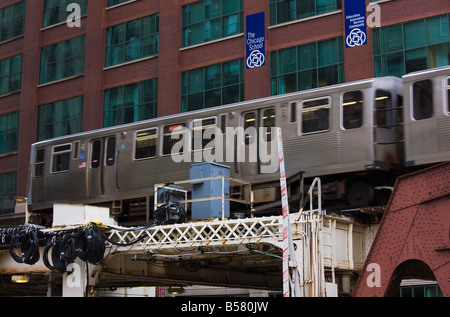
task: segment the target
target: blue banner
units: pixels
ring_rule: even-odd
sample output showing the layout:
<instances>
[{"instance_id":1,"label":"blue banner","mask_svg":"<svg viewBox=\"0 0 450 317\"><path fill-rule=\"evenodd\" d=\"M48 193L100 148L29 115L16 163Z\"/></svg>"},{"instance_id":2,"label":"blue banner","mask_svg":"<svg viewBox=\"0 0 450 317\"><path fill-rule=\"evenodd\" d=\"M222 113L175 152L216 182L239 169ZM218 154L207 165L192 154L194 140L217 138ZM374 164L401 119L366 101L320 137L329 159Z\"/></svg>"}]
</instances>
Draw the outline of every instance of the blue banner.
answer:
<instances>
[{"instance_id":1,"label":"blue banner","mask_svg":"<svg viewBox=\"0 0 450 317\"><path fill-rule=\"evenodd\" d=\"M345 37L346 47L352 47L359 46L363 45L367 43L366 18L366 11L365 0L345 0Z\"/></svg>"},{"instance_id":2,"label":"blue banner","mask_svg":"<svg viewBox=\"0 0 450 317\"><path fill-rule=\"evenodd\" d=\"M264 12L254 14L246 16L246 68L252 68L260 67L265 65L265 16Z\"/></svg>"}]
</instances>

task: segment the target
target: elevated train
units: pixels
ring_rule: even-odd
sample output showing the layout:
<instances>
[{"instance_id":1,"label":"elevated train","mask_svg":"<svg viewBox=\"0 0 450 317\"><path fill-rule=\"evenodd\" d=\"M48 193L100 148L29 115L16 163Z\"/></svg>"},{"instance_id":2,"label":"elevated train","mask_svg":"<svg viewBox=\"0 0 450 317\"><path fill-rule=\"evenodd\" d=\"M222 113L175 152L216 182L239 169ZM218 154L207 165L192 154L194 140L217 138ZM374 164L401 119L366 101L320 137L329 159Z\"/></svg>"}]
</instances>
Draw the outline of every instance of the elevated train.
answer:
<instances>
[{"instance_id":1,"label":"elevated train","mask_svg":"<svg viewBox=\"0 0 450 317\"><path fill-rule=\"evenodd\" d=\"M154 184L189 179L189 170L192 162L175 162L170 151L176 140L170 137L181 128L191 130L217 127L224 138L228 127L256 128L258 139L270 140L274 136L258 127L278 127L282 128L287 178L302 172L305 180L320 176L325 187L324 194L329 201L339 201L348 207L382 204L386 202L386 194L378 196L379 189L394 185L395 177L406 171L450 159L450 66L408 74L402 78L392 77L374 78L205 109L55 138L33 144L31 153L28 202L34 212L49 210L56 203L106 204L119 217L132 216L132 206L144 204L148 212L148 197L153 196ZM219 162L230 167L230 176L252 182L255 189L274 191L279 181L279 172L261 173L264 163L258 157L256 161ZM231 139L233 144L224 143L224 153L231 151L248 154L254 149L248 135L235 134ZM197 151L204 151L205 143L198 149L193 148L189 137L188 144L183 151L189 151L192 159ZM232 195L243 195L242 188L232 188ZM268 204L267 197L255 203ZM269 195L273 201L277 195Z\"/></svg>"}]
</instances>

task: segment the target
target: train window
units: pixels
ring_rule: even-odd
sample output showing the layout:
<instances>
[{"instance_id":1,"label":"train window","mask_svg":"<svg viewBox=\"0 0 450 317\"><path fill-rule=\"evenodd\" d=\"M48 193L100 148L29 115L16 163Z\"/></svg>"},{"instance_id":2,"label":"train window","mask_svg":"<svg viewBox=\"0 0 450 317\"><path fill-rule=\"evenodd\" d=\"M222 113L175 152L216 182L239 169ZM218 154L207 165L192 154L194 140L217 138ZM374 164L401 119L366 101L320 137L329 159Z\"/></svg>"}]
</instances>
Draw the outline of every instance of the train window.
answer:
<instances>
[{"instance_id":1,"label":"train window","mask_svg":"<svg viewBox=\"0 0 450 317\"><path fill-rule=\"evenodd\" d=\"M352 129L361 127L363 122L363 95L361 91L353 91L344 93L343 97L342 110L342 115L343 125L344 129Z\"/></svg>"},{"instance_id":2,"label":"train window","mask_svg":"<svg viewBox=\"0 0 450 317\"><path fill-rule=\"evenodd\" d=\"M78 159L79 157L79 147L80 143L81 142L77 141L75 142L74 143L74 148L73 159Z\"/></svg>"},{"instance_id":3,"label":"train window","mask_svg":"<svg viewBox=\"0 0 450 317\"><path fill-rule=\"evenodd\" d=\"M108 138L106 146L106 166L113 166L115 163L116 143L116 139L115 137L111 137L109 138Z\"/></svg>"},{"instance_id":4,"label":"train window","mask_svg":"<svg viewBox=\"0 0 450 317\"><path fill-rule=\"evenodd\" d=\"M295 123L296 121L296 103L294 102L293 101L290 105L290 121L291 123Z\"/></svg>"},{"instance_id":5,"label":"train window","mask_svg":"<svg viewBox=\"0 0 450 317\"><path fill-rule=\"evenodd\" d=\"M192 146L192 149L195 150L205 149L207 145L215 139L215 133L209 137L209 134L206 138L204 135L205 130L209 128L215 128L217 125L217 120L215 116L210 118L202 119L197 119L193 120ZM195 139L197 138L201 138L201 141ZM209 147L212 148L212 146Z\"/></svg>"},{"instance_id":6,"label":"train window","mask_svg":"<svg viewBox=\"0 0 450 317\"><path fill-rule=\"evenodd\" d=\"M272 135L272 129L270 129L275 127L275 110L273 109L267 109L263 111L262 122L263 127L265 127L267 128L265 141L271 141L273 136Z\"/></svg>"},{"instance_id":7,"label":"train window","mask_svg":"<svg viewBox=\"0 0 450 317\"><path fill-rule=\"evenodd\" d=\"M135 159L141 159L154 157L156 156L157 142L158 137L156 128L146 130L142 131L138 131L136 134L135 151Z\"/></svg>"},{"instance_id":8,"label":"train window","mask_svg":"<svg viewBox=\"0 0 450 317\"><path fill-rule=\"evenodd\" d=\"M248 112L244 114L244 131L248 128L252 127L256 129L257 125L256 118L256 113L254 112ZM252 140L252 134L246 134L245 137L245 144L247 145L251 143L250 141Z\"/></svg>"},{"instance_id":9,"label":"train window","mask_svg":"<svg viewBox=\"0 0 450 317\"><path fill-rule=\"evenodd\" d=\"M331 98L327 97L323 98L305 101L302 102L301 113L301 129L302 133L308 133L324 131L329 130L330 126L330 118Z\"/></svg>"},{"instance_id":10,"label":"train window","mask_svg":"<svg viewBox=\"0 0 450 317\"><path fill-rule=\"evenodd\" d=\"M415 120L420 120L429 118L433 116L433 103L432 84L431 80L424 80L413 83L413 88L412 96L413 102L413 115Z\"/></svg>"},{"instance_id":11,"label":"train window","mask_svg":"<svg viewBox=\"0 0 450 317\"><path fill-rule=\"evenodd\" d=\"M97 168L100 166L101 154L102 144L102 140L94 140L94 142L92 144L92 148L91 167L93 168Z\"/></svg>"},{"instance_id":12,"label":"train window","mask_svg":"<svg viewBox=\"0 0 450 317\"><path fill-rule=\"evenodd\" d=\"M68 171L70 167L71 152L72 148L72 144L67 144L63 145L53 147L52 160L52 173L62 172L64 171Z\"/></svg>"},{"instance_id":13,"label":"train window","mask_svg":"<svg viewBox=\"0 0 450 317\"><path fill-rule=\"evenodd\" d=\"M226 132L226 124L227 118L226 120L226 115L221 115L220 124L220 128L223 134L227 133Z\"/></svg>"},{"instance_id":14,"label":"train window","mask_svg":"<svg viewBox=\"0 0 450 317\"><path fill-rule=\"evenodd\" d=\"M377 90L375 96L375 122L376 126L380 127L389 128L394 126L397 122L394 110L397 110L393 106L391 93L383 90Z\"/></svg>"},{"instance_id":15,"label":"train window","mask_svg":"<svg viewBox=\"0 0 450 317\"><path fill-rule=\"evenodd\" d=\"M182 140L184 136L184 129L187 125L183 123L179 123L181 124L177 124L164 127L163 146L163 155L170 155L172 150L173 145ZM176 138L172 138L172 135L176 136L174 137Z\"/></svg>"},{"instance_id":16,"label":"train window","mask_svg":"<svg viewBox=\"0 0 450 317\"><path fill-rule=\"evenodd\" d=\"M39 149L36 151L35 166L35 177L39 177L43 176L44 171L45 155L45 149Z\"/></svg>"}]
</instances>

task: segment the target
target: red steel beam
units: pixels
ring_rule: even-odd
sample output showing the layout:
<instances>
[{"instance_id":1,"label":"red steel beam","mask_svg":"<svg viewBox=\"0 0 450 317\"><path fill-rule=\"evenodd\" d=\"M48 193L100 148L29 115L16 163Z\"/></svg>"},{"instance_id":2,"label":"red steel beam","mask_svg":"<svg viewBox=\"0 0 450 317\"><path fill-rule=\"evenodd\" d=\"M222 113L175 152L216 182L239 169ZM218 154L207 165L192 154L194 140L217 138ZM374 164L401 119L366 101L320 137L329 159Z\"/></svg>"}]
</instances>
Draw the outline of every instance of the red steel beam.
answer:
<instances>
[{"instance_id":1,"label":"red steel beam","mask_svg":"<svg viewBox=\"0 0 450 317\"><path fill-rule=\"evenodd\" d=\"M419 171L398 178L384 215L352 295L356 297L382 297L395 296L401 281L402 277L416 277L425 276L435 278L444 296L450 298L450 161Z\"/></svg>"}]
</instances>

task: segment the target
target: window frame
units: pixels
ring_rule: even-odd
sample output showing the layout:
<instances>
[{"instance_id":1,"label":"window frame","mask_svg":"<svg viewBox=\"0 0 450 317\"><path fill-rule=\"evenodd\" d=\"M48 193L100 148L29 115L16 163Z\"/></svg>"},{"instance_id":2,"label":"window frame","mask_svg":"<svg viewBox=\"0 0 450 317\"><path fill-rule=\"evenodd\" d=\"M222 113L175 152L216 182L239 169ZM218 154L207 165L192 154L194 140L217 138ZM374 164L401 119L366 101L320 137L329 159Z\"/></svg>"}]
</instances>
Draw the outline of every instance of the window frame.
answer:
<instances>
[{"instance_id":1,"label":"window frame","mask_svg":"<svg viewBox=\"0 0 450 317\"><path fill-rule=\"evenodd\" d=\"M159 52L159 13L155 13L136 19L117 24L106 28L105 55L105 68L113 67L138 60L155 56L157 56ZM137 50L137 56L127 57L127 46L133 41L139 44L133 49ZM147 18L152 25L154 22L155 32L150 34L144 34L144 25ZM154 46L154 51L150 54L144 54L144 48L146 48L145 42L147 39L151 39ZM138 28L139 37L130 36L128 40L127 35L132 28L133 23L137 29ZM114 32L117 28L119 31L117 37L118 41L113 43L115 32ZM121 34L122 32L124 40L120 42ZM118 52L114 55L113 52L116 47ZM124 29L120 31L120 27ZM113 62L115 58L117 61Z\"/></svg>"},{"instance_id":2,"label":"window frame","mask_svg":"<svg viewBox=\"0 0 450 317\"><path fill-rule=\"evenodd\" d=\"M364 123L364 94L363 90L353 90L351 91L347 91L342 94L340 100L341 110L340 108L341 118L341 129L344 130L352 130L357 129L363 127ZM352 114L359 112L360 112L359 117L359 122L357 126L353 127L346 127L345 114L346 116L345 107L346 107L354 105L357 105L360 104L360 111L351 111ZM344 102L345 100L345 95L350 93L360 93L361 96L360 101L356 100L357 101L350 101ZM351 102L351 104L347 103ZM347 114L349 113L348 111Z\"/></svg>"},{"instance_id":3,"label":"window frame","mask_svg":"<svg viewBox=\"0 0 450 317\"><path fill-rule=\"evenodd\" d=\"M181 47L185 48L223 39L243 34L245 28L244 13L244 0L238 0L238 11L223 12L225 11L224 5L227 0L220 0L220 14L212 16L212 13L208 11L207 1L203 0L183 5L181 9L182 14L181 31ZM226 25L225 21L229 18L237 15L237 31L226 34ZM202 16L191 21L191 11L194 6L202 7ZM220 25L219 36L211 35L215 31L212 22L216 22L217 25ZM199 38L197 39L191 40L190 34L195 32L200 32L195 34ZM199 29L192 31L194 27ZM208 38L207 37L208 30L210 35ZM209 12L210 16L208 18L207 16Z\"/></svg>"},{"instance_id":4,"label":"window frame","mask_svg":"<svg viewBox=\"0 0 450 317\"><path fill-rule=\"evenodd\" d=\"M72 158L72 143L65 143L63 144L59 144L52 147L51 168L50 173L53 174L65 173L70 171L71 164ZM62 161L68 161L68 165L66 169L64 165L61 169L56 169L55 171L55 157L58 157L57 156L62 158L61 162ZM62 148L62 149L56 152L57 147L58 148ZM64 147L68 147L68 149L64 149Z\"/></svg>"},{"instance_id":5,"label":"window frame","mask_svg":"<svg viewBox=\"0 0 450 317\"><path fill-rule=\"evenodd\" d=\"M332 127L332 119L331 121L332 113L332 96L323 96L319 97L310 99L301 100L299 104L298 111L298 118L299 116L298 125L298 133L301 137L301 135L308 135L327 132L331 131ZM304 132L304 118L303 113L322 109L325 109L328 108L328 128L324 129L317 130ZM322 104L314 106L306 107L305 109L304 104L310 102L318 101L320 100L328 100L328 104Z\"/></svg>"},{"instance_id":6,"label":"window frame","mask_svg":"<svg viewBox=\"0 0 450 317\"><path fill-rule=\"evenodd\" d=\"M37 148L35 151L34 174L33 172L33 174L35 178L39 178L44 176L45 170L45 162L46 162L45 158L45 154L46 150L44 146L43 148ZM39 158L41 157L38 153L42 152L42 160ZM39 169L39 174L38 172Z\"/></svg>"},{"instance_id":7,"label":"window frame","mask_svg":"<svg viewBox=\"0 0 450 317\"><path fill-rule=\"evenodd\" d=\"M143 129L135 131L134 140L133 160L138 161L156 158L158 154L158 143L159 145L158 138L159 140L158 128L154 127L150 127L152 128ZM145 156L137 158L138 144L139 141L147 141L147 139L156 139L156 144L153 146L155 147L153 156ZM154 134L148 134L141 136L138 135L141 133L146 133L150 131L154 131ZM138 148L142 148L144 147L140 147Z\"/></svg>"},{"instance_id":8,"label":"window frame","mask_svg":"<svg viewBox=\"0 0 450 317\"><path fill-rule=\"evenodd\" d=\"M4 7L0 8L0 43L5 42L9 40L17 38L24 35L25 25L26 4L25 1L20 1ZM10 20L3 22L6 14L4 12L8 10L12 10L12 17L10 17ZM23 8L22 12L18 11ZM2 37L6 33L5 38ZM5 33L4 29L7 29Z\"/></svg>"},{"instance_id":9,"label":"window frame","mask_svg":"<svg viewBox=\"0 0 450 317\"><path fill-rule=\"evenodd\" d=\"M56 137L82 132L83 126L84 96L81 95L40 105L38 107L36 134L37 141L40 141ZM58 110L64 112L67 116L61 120L56 121L55 110L58 106L62 108ZM46 122L45 119L47 111L53 114L53 122ZM74 112L69 109L75 109L78 114L71 116ZM51 134L49 137L45 134L51 129ZM70 133L61 133L63 130ZM71 123L76 122L78 126ZM75 107L79 107L76 110Z\"/></svg>"},{"instance_id":10,"label":"window frame","mask_svg":"<svg viewBox=\"0 0 450 317\"><path fill-rule=\"evenodd\" d=\"M171 138L172 133L176 132L178 134L182 135L184 134L183 138L186 137L186 131L187 127L186 123L182 122L178 123L165 125L162 128L162 133L161 152L161 156L172 156L172 149L174 144L182 140L182 139L179 138L178 140L174 139ZM167 143L166 139L168 136L168 140L172 140L171 145L170 152L166 154L166 143ZM166 132L166 128L174 128L179 126L181 126L181 132L173 131ZM187 139L187 143L186 150L183 146L183 152L179 152L179 154L185 153L185 151L190 149L189 141L190 142L189 138L187 138Z\"/></svg>"},{"instance_id":11,"label":"window frame","mask_svg":"<svg viewBox=\"0 0 450 317\"><path fill-rule=\"evenodd\" d=\"M19 134L20 126L19 128L20 115L20 111L14 111L4 114L0 114L0 120L4 121L5 125L5 129L0 131L0 136L4 141L2 142L4 150L0 149L0 154L1 156L10 154L17 153L18 149L19 141ZM7 147L11 143L16 146L10 149ZM14 129L11 128L11 122ZM12 119L16 119L16 121Z\"/></svg>"},{"instance_id":12,"label":"window frame","mask_svg":"<svg viewBox=\"0 0 450 317\"><path fill-rule=\"evenodd\" d=\"M422 80L418 80L413 82L410 87L410 97L412 102L410 104L411 107L410 112L411 116L411 120L416 121L420 121L432 118L435 114L434 107L434 84L433 80L429 79L424 79ZM431 113L427 114L423 114L422 112L424 111L424 107L420 107L420 109L417 109L416 106L415 89L421 89L424 87L418 87L415 85L419 83L429 82L431 85L431 91L429 92L431 96L431 108L427 110L431 110ZM420 102L422 106L423 100L421 96ZM418 110L419 111L421 112L419 116L419 114Z\"/></svg>"},{"instance_id":13,"label":"window frame","mask_svg":"<svg viewBox=\"0 0 450 317\"><path fill-rule=\"evenodd\" d=\"M22 71L23 58L23 54L17 54L0 60L0 72L3 72L1 67L3 63L5 68L7 66L8 71L5 75L0 77L0 84L5 80L7 80L7 87L6 91L0 91L0 96L12 93L21 91ZM20 70L14 73L14 66L18 66L14 64L16 58L18 63ZM14 83L18 86L14 87L13 83ZM16 80L13 79L17 76ZM0 89L2 88L0 85Z\"/></svg>"},{"instance_id":14,"label":"window frame","mask_svg":"<svg viewBox=\"0 0 450 317\"><path fill-rule=\"evenodd\" d=\"M191 122L191 131L192 135L191 138L192 140L191 145L191 149L193 152L196 151L202 151L206 149L211 149L215 147L206 147L207 144L213 141L217 137L214 133L214 138L205 140L208 142L205 145L204 141L203 136L205 130L209 128L219 128L218 124L218 117L216 116L209 116L211 117L207 117L195 119L194 118ZM201 130L202 142L201 148L194 148L195 144L194 137L195 139L195 131L199 131L197 130ZM212 120L213 118L214 122L215 123L211 124L203 125L203 122L207 120ZM197 121L198 122L202 123L201 124L200 126L196 126Z\"/></svg>"},{"instance_id":15,"label":"window frame","mask_svg":"<svg viewBox=\"0 0 450 317\"><path fill-rule=\"evenodd\" d=\"M41 26L45 29L63 23L65 23L67 19L70 14L70 12L66 10L67 6L71 3L75 3L80 5L81 11L81 15L82 17L87 15L88 7L88 0L59 0L59 3L55 6L51 7L47 7L48 0L44 0L42 7L42 22ZM51 11L57 9L58 17L56 22L52 22L52 13L50 12L46 16L47 11Z\"/></svg>"},{"instance_id":16,"label":"window frame","mask_svg":"<svg viewBox=\"0 0 450 317\"><path fill-rule=\"evenodd\" d=\"M82 35L65 40L47 45L41 48L40 54L39 77L39 85L43 85L73 77L82 75L85 73L86 51L86 34ZM82 47L76 47L75 51L82 50L82 52L73 54L74 44L75 40L80 40L82 43ZM64 50L64 46L68 47L69 52L67 56L59 56ZM62 66L67 67L67 75L62 75L60 74ZM81 66L76 64L81 62ZM80 66L79 71L76 66Z\"/></svg>"}]
</instances>

